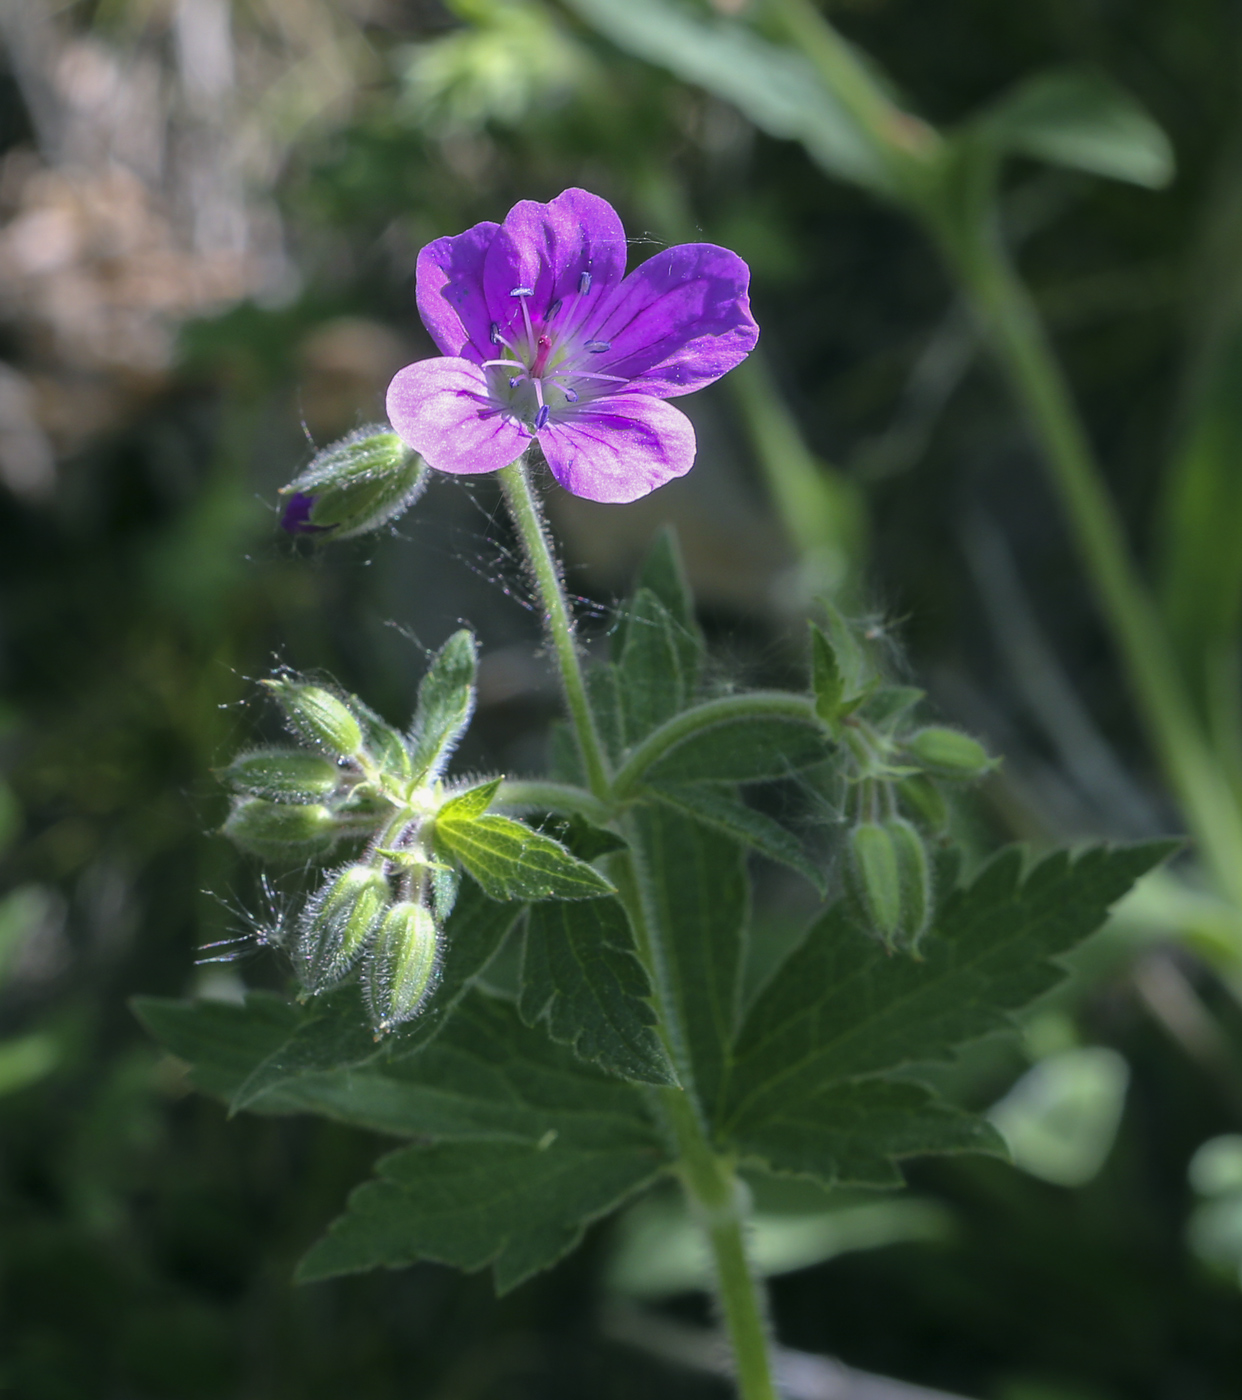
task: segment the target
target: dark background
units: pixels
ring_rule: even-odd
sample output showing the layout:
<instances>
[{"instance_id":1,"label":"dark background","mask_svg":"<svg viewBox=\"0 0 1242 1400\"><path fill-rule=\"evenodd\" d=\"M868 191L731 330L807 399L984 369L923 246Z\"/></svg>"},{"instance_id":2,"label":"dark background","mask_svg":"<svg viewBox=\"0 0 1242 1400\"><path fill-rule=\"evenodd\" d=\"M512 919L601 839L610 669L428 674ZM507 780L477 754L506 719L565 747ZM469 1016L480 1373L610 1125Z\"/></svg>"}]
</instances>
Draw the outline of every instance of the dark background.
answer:
<instances>
[{"instance_id":1,"label":"dark background","mask_svg":"<svg viewBox=\"0 0 1242 1400\"><path fill-rule=\"evenodd\" d=\"M328 671L395 721L405 721L425 655L465 619L483 641L480 713L458 767L535 773L557 696L492 483L439 479L395 530L315 555L278 536L274 494L322 443L380 415L387 378L431 348L413 310L412 262L423 241L580 183L613 200L634 240L632 263L689 228L746 256L773 385L835 493L838 531L816 558L801 557L770 501L738 400L723 383L688 402L702 445L693 475L635 507L594 507L547 490L589 639L597 642L655 524L677 524L721 669L752 681L796 684L804 611L817 585L885 621L947 718L982 733L1007 764L958 814L962 835L978 854L1012 837L1046 843L1177 829L1061 519L1020 421L929 248L901 217L818 172L798 146L763 137L732 109L611 48L554 5L522 0L177 0L0 0L0 740L6 897L0 907L0 1393L38 1400L342 1396L430 1400L725 1395L724 1385L607 1339L599 1281L613 1245L606 1225L565 1265L496 1302L489 1281L429 1266L293 1290L289 1274L384 1144L321 1122L225 1119L144 1036L125 1005L132 993L235 995L239 983L282 985L275 959L195 965L199 946L234 935L264 897L253 870L214 833L226 809L210 770L273 726L254 685L275 663ZM1189 1158L1205 1139L1242 1128L1242 958L1197 956L1176 917L1121 929L1058 1013L1071 1039L1116 1047L1132 1072L1119 1139L1100 1174L1074 1190L990 1161L913 1167L912 1189L949 1210L946 1238L848 1254L776 1280L773 1307L781 1341L892 1377L994 1400L1224 1400L1242 1386L1242 1310L1236 1262L1213 1267L1187 1247ZM1132 91L1172 137L1180 173L1160 194L1023 164L1006 176L1005 217L1146 570L1159 582L1170 481L1230 335L1242 248L1242 9L1230 0L841 0L830 16L888 71L916 111L950 124L1034 69L1068 60L1098 66ZM1014 662L1019 621L1056 660L1108 762L1091 769ZM1034 1052L1013 1040L987 1048L958 1089L980 1107L998 1099ZM706 1322L703 1300L687 1294L667 1306L682 1322Z\"/></svg>"}]
</instances>

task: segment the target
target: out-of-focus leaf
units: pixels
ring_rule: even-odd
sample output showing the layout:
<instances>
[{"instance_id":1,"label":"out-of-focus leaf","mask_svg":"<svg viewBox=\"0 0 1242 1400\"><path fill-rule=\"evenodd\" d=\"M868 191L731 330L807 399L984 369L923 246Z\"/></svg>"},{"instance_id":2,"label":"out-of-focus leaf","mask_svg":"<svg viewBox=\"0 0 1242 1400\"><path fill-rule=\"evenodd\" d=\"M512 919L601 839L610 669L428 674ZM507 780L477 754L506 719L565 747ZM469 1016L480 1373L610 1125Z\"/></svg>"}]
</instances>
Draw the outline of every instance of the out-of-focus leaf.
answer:
<instances>
[{"instance_id":1,"label":"out-of-focus leaf","mask_svg":"<svg viewBox=\"0 0 1242 1400\"><path fill-rule=\"evenodd\" d=\"M760 129L777 138L800 140L814 159L831 174L878 191L890 192L890 178L872 143L838 99L823 85L810 62L792 48L777 46L746 25L723 17L709 18L674 0L565 0L568 7L617 46L737 106Z\"/></svg>"},{"instance_id":2,"label":"out-of-focus leaf","mask_svg":"<svg viewBox=\"0 0 1242 1400\"><path fill-rule=\"evenodd\" d=\"M1022 154L1060 165L1151 188L1164 187L1175 172L1173 149L1163 131L1130 95L1102 73L1077 69L1057 69L1036 74L1010 91L968 124L967 132L1001 152Z\"/></svg>"},{"instance_id":3,"label":"out-of-focus leaf","mask_svg":"<svg viewBox=\"0 0 1242 1400\"><path fill-rule=\"evenodd\" d=\"M816 723L771 717L731 719L696 731L674 746L647 770L648 779L664 784L708 781L740 783L782 779L828 759L834 751L828 734Z\"/></svg>"},{"instance_id":4,"label":"out-of-focus leaf","mask_svg":"<svg viewBox=\"0 0 1242 1400\"><path fill-rule=\"evenodd\" d=\"M1028 1173L1053 1184L1070 1187L1083 1186L1098 1174L1113 1144L1121 1119L1130 1071L1123 1057L1105 1046L1069 1048L1038 1061L988 1113L988 1118L1006 1141L1015 1165Z\"/></svg>"},{"instance_id":5,"label":"out-of-focus leaf","mask_svg":"<svg viewBox=\"0 0 1242 1400\"><path fill-rule=\"evenodd\" d=\"M696 688L700 653L697 641L649 588L639 588L627 612L624 646L617 667L625 724L625 738L632 745L683 709L691 702Z\"/></svg>"},{"instance_id":6,"label":"out-of-focus leaf","mask_svg":"<svg viewBox=\"0 0 1242 1400\"><path fill-rule=\"evenodd\" d=\"M649 981L637 954L628 917L616 897L583 901L550 901L535 905L529 914L524 946L519 1007L523 1022L532 1026L543 1020L552 1039L571 1047L577 1055L622 1078L661 1085L675 1082L657 1035Z\"/></svg>"}]
</instances>

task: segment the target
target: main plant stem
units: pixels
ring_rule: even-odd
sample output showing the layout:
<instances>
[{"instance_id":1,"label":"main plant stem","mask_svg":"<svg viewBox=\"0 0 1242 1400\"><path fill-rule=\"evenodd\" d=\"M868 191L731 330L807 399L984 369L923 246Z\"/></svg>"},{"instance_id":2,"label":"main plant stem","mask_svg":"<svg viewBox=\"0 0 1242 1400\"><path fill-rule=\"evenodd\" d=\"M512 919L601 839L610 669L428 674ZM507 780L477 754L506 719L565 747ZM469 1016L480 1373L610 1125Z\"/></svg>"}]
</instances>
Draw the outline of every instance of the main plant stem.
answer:
<instances>
[{"instance_id":1,"label":"main plant stem","mask_svg":"<svg viewBox=\"0 0 1242 1400\"><path fill-rule=\"evenodd\" d=\"M778 1400L772 1376L761 1279L752 1272L745 1248L745 1194L731 1163L714 1152L692 1096L684 1087L658 1090L661 1111L678 1154L678 1170L695 1216L702 1222L714 1259L719 1299L734 1351L738 1389L742 1400ZM541 601L546 629L556 654L569 713L594 797L608 805L616 796L586 690L571 616L560 573L522 462L517 460L499 473L506 500L532 570ZM620 854L625 867L617 883L634 925L638 949L656 993L661 1034L673 1062L686 1077L680 1030L670 1023L677 1015L666 990L659 931L647 915L652 903L642 887L642 866L627 853ZM526 796L519 787L514 796Z\"/></svg>"}]
</instances>

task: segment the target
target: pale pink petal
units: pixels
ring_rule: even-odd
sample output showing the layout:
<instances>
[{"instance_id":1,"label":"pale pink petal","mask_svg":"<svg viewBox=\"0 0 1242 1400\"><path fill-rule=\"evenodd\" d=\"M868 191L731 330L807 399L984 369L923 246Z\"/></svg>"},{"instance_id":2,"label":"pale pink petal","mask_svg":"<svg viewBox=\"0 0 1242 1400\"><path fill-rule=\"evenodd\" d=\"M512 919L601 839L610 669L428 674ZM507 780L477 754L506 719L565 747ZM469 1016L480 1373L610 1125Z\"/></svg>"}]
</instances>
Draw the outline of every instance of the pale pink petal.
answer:
<instances>
[{"instance_id":1,"label":"pale pink petal","mask_svg":"<svg viewBox=\"0 0 1242 1400\"><path fill-rule=\"evenodd\" d=\"M517 459L530 444L530 434L490 401L485 373L475 364L458 356L420 361L400 370L388 388L387 403L388 417L397 434L435 470L460 474L475 474L495 471Z\"/></svg>"},{"instance_id":2,"label":"pale pink petal","mask_svg":"<svg viewBox=\"0 0 1242 1400\"><path fill-rule=\"evenodd\" d=\"M696 444L693 426L682 412L659 399L644 394L620 394L597 400L560 416L538 432L538 439L551 471L561 485L574 494L597 502L628 503L689 471L694 461Z\"/></svg>"}]
</instances>

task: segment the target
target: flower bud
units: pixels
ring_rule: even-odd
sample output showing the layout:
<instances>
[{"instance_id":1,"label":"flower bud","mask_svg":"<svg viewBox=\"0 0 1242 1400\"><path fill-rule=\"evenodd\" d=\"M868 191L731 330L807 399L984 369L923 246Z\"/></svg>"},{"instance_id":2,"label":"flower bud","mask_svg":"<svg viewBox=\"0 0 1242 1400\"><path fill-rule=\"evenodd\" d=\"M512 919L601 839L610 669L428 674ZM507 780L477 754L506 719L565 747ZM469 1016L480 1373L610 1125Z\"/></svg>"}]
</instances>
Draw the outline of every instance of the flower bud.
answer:
<instances>
[{"instance_id":1,"label":"flower bud","mask_svg":"<svg viewBox=\"0 0 1242 1400\"><path fill-rule=\"evenodd\" d=\"M285 802L308 803L329 795L338 787L341 775L335 763L321 755L293 749L263 749L240 754L219 774L222 782L236 790Z\"/></svg>"},{"instance_id":2,"label":"flower bud","mask_svg":"<svg viewBox=\"0 0 1242 1400\"><path fill-rule=\"evenodd\" d=\"M934 726L918 730L903 741L908 754L924 768L949 778L966 779L978 777L995 767L996 763L977 740L948 727Z\"/></svg>"},{"instance_id":3,"label":"flower bud","mask_svg":"<svg viewBox=\"0 0 1242 1400\"><path fill-rule=\"evenodd\" d=\"M852 829L849 835L846 872L850 892L854 897L870 930L890 947L900 927L902 915L902 890L897 851L887 827L876 822L863 822Z\"/></svg>"},{"instance_id":4,"label":"flower bud","mask_svg":"<svg viewBox=\"0 0 1242 1400\"><path fill-rule=\"evenodd\" d=\"M306 470L280 492L288 498L280 523L287 533L344 539L379 528L413 504L426 484L427 466L388 426L374 425L361 429L318 453Z\"/></svg>"},{"instance_id":5,"label":"flower bud","mask_svg":"<svg viewBox=\"0 0 1242 1400\"><path fill-rule=\"evenodd\" d=\"M894 946L913 952L931 920L933 908L931 870L926 848L921 835L909 821L899 817L887 820L884 825L897 858L901 911L899 923L893 942Z\"/></svg>"},{"instance_id":6,"label":"flower bud","mask_svg":"<svg viewBox=\"0 0 1242 1400\"><path fill-rule=\"evenodd\" d=\"M439 950L439 931L431 912L418 903L403 901L392 906L382 918L366 966L366 989L374 1028L379 1035L415 1016L433 984Z\"/></svg>"},{"instance_id":7,"label":"flower bud","mask_svg":"<svg viewBox=\"0 0 1242 1400\"><path fill-rule=\"evenodd\" d=\"M263 682L273 693L284 711L291 728L310 743L331 754L347 757L357 756L363 750L363 735L358 721L341 699L324 688L284 678L275 678Z\"/></svg>"},{"instance_id":8,"label":"flower bud","mask_svg":"<svg viewBox=\"0 0 1242 1400\"><path fill-rule=\"evenodd\" d=\"M323 805L273 802L256 797L237 801L221 831L245 851L270 858L307 857L328 849L336 838L337 832L333 813Z\"/></svg>"},{"instance_id":9,"label":"flower bud","mask_svg":"<svg viewBox=\"0 0 1242 1400\"><path fill-rule=\"evenodd\" d=\"M346 976L362 954L370 937L390 903L390 890L386 877L374 867L358 864L341 869L310 902L302 916L293 955L297 973L307 991L316 994L334 985Z\"/></svg>"}]
</instances>

